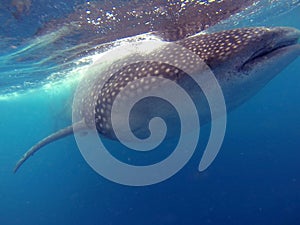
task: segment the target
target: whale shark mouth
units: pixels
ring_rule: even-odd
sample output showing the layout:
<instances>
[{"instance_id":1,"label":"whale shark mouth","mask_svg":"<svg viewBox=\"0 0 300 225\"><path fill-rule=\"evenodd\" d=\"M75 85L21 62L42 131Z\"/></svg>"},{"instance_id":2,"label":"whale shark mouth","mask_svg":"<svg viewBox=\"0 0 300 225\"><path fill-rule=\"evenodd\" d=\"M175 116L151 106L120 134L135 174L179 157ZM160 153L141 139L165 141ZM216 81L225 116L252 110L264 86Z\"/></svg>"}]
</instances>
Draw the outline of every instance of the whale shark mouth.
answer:
<instances>
[{"instance_id":1,"label":"whale shark mouth","mask_svg":"<svg viewBox=\"0 0 300 225\"><path fill-rule=\"evenodd\" d=\"M299 45L298 43L300 36L299 32L296 37L292 37L288 39L280 41L274 45L272 46L267 46L255 52L249 59L245 61L241 67L241 70L246 70L253 65L268 60L277 55L286 53L300 47L300 43Z\"/></svg>"}]
</instances>

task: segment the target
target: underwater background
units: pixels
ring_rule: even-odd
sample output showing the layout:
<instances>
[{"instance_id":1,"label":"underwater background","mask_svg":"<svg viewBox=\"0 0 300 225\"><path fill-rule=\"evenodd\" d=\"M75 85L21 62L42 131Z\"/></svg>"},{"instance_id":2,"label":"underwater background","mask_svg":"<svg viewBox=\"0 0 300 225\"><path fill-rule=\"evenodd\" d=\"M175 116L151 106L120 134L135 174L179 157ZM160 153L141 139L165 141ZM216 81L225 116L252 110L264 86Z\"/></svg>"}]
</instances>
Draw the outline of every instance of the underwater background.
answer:
<instances>
[{"instance_id":1,"label":"underwater background","mask_svg":"<svg viewBox=\"0 0 300 225\"><path fill-rule=\"evenodd\" d=\"M73 136L69 136L46 147L28 161L17 174L13 173L14 165L28 148L52 132L71 124L71 97L82 70L91 60L90 56L65 62L60 65L55 64L58 57L51 58L58 50L63 55L65 46L61 45L51 51L46 47L56 35L62 35L53 32L39 38L35 37L29 27L38 26L46 21L72 12L74 5L84 3L80 1L66 2L51 0L44 4L31 5L33 11L31 23L21 19L23 15L9 15L10 10L4 6L9 5L9 1L3 1L0 6L1 35L0 76L0 216L0 225L51 225L55 224L76 225L114 225L118 224L143 225L153 224L200 225L267 225L300 225L300 100L300 57L274 79L253 98L228 115L226 136L220 152L211 166L200 174L197 169L203 151L200 146L187 165L176 175L161 183L144 187L130 187L117 184L107 180L93 171L84 160L78 149ZM253 18L240 15L226 23L222 23L213 28L217 30L245 26L263 25L268 26L290 26L300 29L300 9L298 1L285 1L294 2L293 7L288 6L279 12L277 6L272 9L267 4L265 8L259 8L258 16ZM203 127L203 134L210 132L208 127ZM15 46L16 40L23 40ZM26 7L22 11L26 15Z\"/></svg>"}]
</instances>

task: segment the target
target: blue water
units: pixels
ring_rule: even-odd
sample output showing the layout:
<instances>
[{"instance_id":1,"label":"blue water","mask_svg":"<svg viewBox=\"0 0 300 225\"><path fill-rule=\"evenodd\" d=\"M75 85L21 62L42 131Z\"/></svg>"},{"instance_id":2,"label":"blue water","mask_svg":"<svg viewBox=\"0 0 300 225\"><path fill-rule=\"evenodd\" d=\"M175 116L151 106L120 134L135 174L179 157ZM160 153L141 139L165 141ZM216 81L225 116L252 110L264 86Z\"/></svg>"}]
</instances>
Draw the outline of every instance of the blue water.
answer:
<instances>
[{"instance_id":1,"label":"blue water","mask_svg":"<svg viewBox=\"0 0 300 225\"><path fill-rule=\"evenodd\" d=\"M39 83L41 77L35 77L27 88L18 78L14 80L17 73L11 72L12 76L2 77L15 69L11 63L11 68L5 68L1 78L2 94L0 100L0 111L1 115L0 126L0 225L51 225L55 224L78 225L148 225L152 224L161 225L255 225L300 225L300 219L300 117L300 106L299 102L300 90L300 57L273 80L253 98L228 115L227 131L221 151L213 163L206 171L199 173L197 169L202 153L200 148L185 167L176 175L164 182L146 187L131 187L119 185L105 179L93 171L83 159L72 136L56 142L48 146L29 160L17 174L13 174L12 169L22 154L37 141L55 131L70 124L70 98L76 78L76 72L70 72L70 67L63 73L61 67L53 67L49 72L62 72L57 75L42 74L43 78L49 76L48 80ZM265 25L281 25L290 26L300 29L300 8L298 7L288 13L265 22ZM28 42L29 31L23 35ZM209 128L203 127L203 134L207 133ZM5 57L11 53L4 52L1 56ZM23 73L25 81L28 74ZM69 13L68 9L61 13ZM27 68L34 65L28 63ZM6 88L10 86L17 86L14 88Z\"/></svg>"}]
</instances>

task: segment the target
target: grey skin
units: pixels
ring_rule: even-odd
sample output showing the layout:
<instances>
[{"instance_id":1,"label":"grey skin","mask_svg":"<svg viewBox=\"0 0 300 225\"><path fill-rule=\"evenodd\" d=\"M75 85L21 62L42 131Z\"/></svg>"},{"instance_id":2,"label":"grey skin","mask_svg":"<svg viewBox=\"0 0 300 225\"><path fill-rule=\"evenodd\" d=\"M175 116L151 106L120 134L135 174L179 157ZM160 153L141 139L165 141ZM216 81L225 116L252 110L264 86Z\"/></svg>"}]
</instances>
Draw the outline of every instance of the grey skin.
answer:
<instances>
[{"instance_id":1,"label":"grey skin","mask_svg":"<svg viewBox=\"0 0 300 225\"><path fill-rule=\"evenodd\" d=\"M197 55L210 67L217 79L222 89L225 98L227 110L231 110L240 105L255 94L300 55L300 46L298 43L300 36L300 31L292 28L279 27L273 28L245 28L225 31L209 34L202 34L186 38L175 43L188 49ZM81 121L50 135L39 142L26 152L17 164L14 170L15 173L27 159L44 146L52 142L78 131L91 128L91 121L95 121L97 130L102 136L111 139L116 139L111 125L110 114L111 105L114 100L116 95L131 81L136 77L140 78L148 76L158 76L154 71L159 70L159 75L181 84L185 83L186 74L167 64L160 64L156 62L146 62L137 64L125 66L123 70L111 76L102 90L98 90L97 81L90 85L91 89L83 90L87 92L84 100L84 105L77 111L82 119ZM137 136L147 132L143 121L137 123L137 127L133 127ZM95 107L95 114L88 111L86 106L94 100L92 99L97 99ZM151 117L150 112L147 116L147 110L141 110L141 114L136 114L137 121L144 116ZM156 89L155 83L150 84L150 88ZM142 73L128 71L142 71L146 71ZM141 84L140 89L147 87ZM155 70L149 71L149 68L155 68Z\"/></svg>"}]
</instances>

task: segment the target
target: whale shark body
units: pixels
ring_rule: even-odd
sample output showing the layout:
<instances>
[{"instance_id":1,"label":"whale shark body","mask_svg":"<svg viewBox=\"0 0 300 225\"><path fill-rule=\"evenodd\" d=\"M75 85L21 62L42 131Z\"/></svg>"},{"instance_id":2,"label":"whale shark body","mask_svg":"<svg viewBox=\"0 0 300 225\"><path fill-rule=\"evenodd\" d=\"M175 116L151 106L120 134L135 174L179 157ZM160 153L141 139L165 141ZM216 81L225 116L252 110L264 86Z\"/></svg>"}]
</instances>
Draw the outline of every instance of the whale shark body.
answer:
<instances>
[{"instance_id":1,"label":"whale shark body","mask_svg":"<svg viewBox=\"0 0 300 225\"><path fill-rule=\"evenodd\" d=\"M240 105L256 93L300 55L300 46L298 43L300 36L300 31L292 28L279 27L273 28L257 27L255 28L244 28L229 30L208 34L200 34L188 37L175 41L176 44L189 50L207 64L214 74L222 89L225 98L227 109L230 110ZM90 128L93 121L94 121L99 134L106 138L112 139L116 139L111 122L111 107L116 97L121 91L125 87L134 80L147 77L151 77L155 79L158 75L171 80L179 84L185 83L187 75L185 72L166 63L160 63L150 61L127 65L124 65L122 70L112 75L103 88L98 89L97 80L90 84L90 89L81 90L87 92L86 97L80 100L84 103L78 111L82 120L49 136L42 140L27 151L17 164L14 170L16 172L27 159L44 146L54 141L78 131ZM140 114L135 114L133 118L138 121L144 117L151 117L151 103L149 108L140 111ZM134 129L137 136L143 136L148 130L138 122ZM154 89L159 87L154 83L141 84L134 89ZM87 110L85 106L96 99L94 114ZM182 53L179 50L168 57L178 57ZM197 75L201 76L201 71L197 71ZM165 51L167 50L163 48L157 51ZM171 116L166 113L166 117ZM184 56L189 59L188 55ZM190 63L188 59L186 63Z\"/></svg>"}]
</instances>

